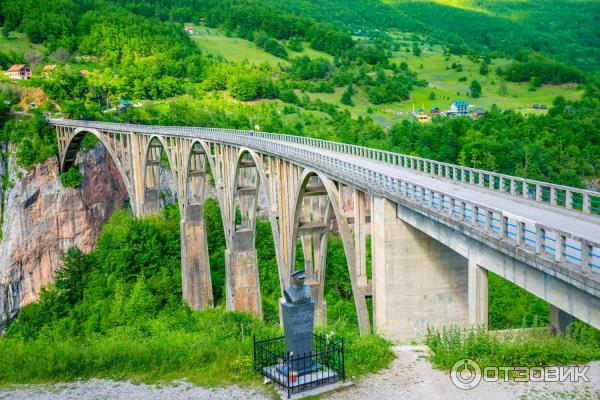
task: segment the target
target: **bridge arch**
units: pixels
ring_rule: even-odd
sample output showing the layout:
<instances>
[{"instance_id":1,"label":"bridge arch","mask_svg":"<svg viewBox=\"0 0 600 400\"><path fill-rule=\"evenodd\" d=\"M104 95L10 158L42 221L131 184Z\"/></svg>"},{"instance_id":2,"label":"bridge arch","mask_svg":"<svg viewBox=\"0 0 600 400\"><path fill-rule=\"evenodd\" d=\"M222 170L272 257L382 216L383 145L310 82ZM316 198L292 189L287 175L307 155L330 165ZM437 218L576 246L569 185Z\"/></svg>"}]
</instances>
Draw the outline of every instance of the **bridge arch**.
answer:
<instances>
[{"instance_id":1,"label":"bridge arch","mask_svg":"<svg viewBox=\"0 0 600 400\"><path fill-rule=\"evenodd\" d=\"M284 261L281 253L280 226L278 222L278 216L274 208L274 203L269 189L271 182L270 177L264 164L261 155L255 151L245 147L241 147L237 159L233 177L233 187L232 194L235 195L240 190L240 174L244 169L254 170L256 175L255 187L256 191L253 195L257 201L261 188L265 196L265 202L267 213L271 228L274 244L281 290L283 294L284 274ZM248 167L248 165L244 166L244 160L250 160L255 164Z\"/></svg>"},{"instance_id":2,"label":"bridge arch","mask_svg":"<svg viewBox=\"0 0 600 400\"><path fill-rule=\"evenodd\" d=\"M332 219L335 218L342 241L347 263L359 326L361 330L368 330L370 325L367 310L366 301L359 288L356 275L355 243L348 222L342 212L341 197L341 186L319 171L308 169L302 172L296 198L294 213L294 219L289 252L287 269L288 273L286 279L289 280L289 275L295 268L297 240L302 242L307 281L311 288L316 304L316 318L318 323L326 324L326 305L324 301L324 288L326 269L328 236Z\"/></svg>"},{"instance_id":3,"label":"bridge arch","mask_svg":"<svg viewBox=\"0 0 600 400\"><path fill-rule=\"evenodd\" d=\"M160 171L162 160L162 155L165 154L169 165L169 171L174 182L177 182L177 175L175 171L175 166L173 158L169 150L170 147L165 138L157 135L153 135L148 142L143 154L143 159L142 163L143 167L142 181L143 185L143 193L142 191L144 209L143 212L145 215L152 214L157 214L160 210ZM181 199L178 198L180 210L182 210ZM175 190L175 195L179 197L179 190Z\"/></svg>"},{"instance_id":4,"label":"bridge arch","mask_svg":"<svg viewBox=\"0 0 600 400\"><path fill-rule=\"evenodd\" d=\"M59 157L60 165L59 167L61 172L65 172L74 166L82 141L87 134L90 134L96 137L103 145L112 159L125 185L129 197L132 204L135 204L135 194L130 177L126 172L121 161L116 152L113 146L101 132L96 129L95 128L76 128L72 133L62 152Z\"/></svg>"}]
</instances>

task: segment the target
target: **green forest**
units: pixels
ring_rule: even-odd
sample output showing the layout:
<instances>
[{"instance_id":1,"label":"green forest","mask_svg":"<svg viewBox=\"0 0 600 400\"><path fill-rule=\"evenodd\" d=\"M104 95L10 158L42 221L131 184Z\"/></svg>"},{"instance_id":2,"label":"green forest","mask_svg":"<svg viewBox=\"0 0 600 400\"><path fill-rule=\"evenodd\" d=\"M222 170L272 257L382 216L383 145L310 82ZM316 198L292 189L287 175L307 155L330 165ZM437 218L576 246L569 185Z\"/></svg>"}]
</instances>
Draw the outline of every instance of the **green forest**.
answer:
<instances>
[{"instance_id":1,"label":"green forest","mask_svg":"<svg viewBox=\"0 0 600 400\"><path fill-rule=\"evenodd\" d=\"M14 82L0 77L0 144L10 144L19 166L27 170L57 154L56 136L45 120L46 116L146 124L252 129L344 142L597 191L600 174L600 3L586 0L522 2L481 0L443 1L255 0L3 0L0 4L0 70L21 62L33 66L32 80ZM269 221L257 221L257 247L264 322L241 313L224 311L225 283L224 236L218 203L209 200L204 207L216 309L194 313L181 300L179 209L171 204L159 216L138 219L126 208L116 213L103 228L95 250L86 255L75 247L68 252L54 282L43 290L40 300L25 307L0 342L0 384L70 381L98 377L152 381L186 378L197 384L259 384L251 364L252 336L278 335L279 282ZM433 366L448 370L456 358L470 357L490 366L497 362L538 365L589 361L600 358L600 332L576 320L566 336L542 334L509 340L492 337L485 331L430 332L424 342L433 350ZM329 240L325 294L330 330L347 342L349 375L360 376L382 369L393 359L392 343L376 334L360 338L341 238L331 233ZM489 326L492 330L548 326L549 305L497 276L489 276ZM477 104L483 95L492 104L480 118L433 116L431 123L422 124L402 115L399 107L421 107L417 92L442 105L463 97ZM257 54L257 62L202 50L209 40ZM494 101L510 99L522 93L547 107L543 111L497 106ZM77 190L84 178L76 167L60 175L61 185ZM183 26L193 26L196 33L188 35ZM57 65L50 74L43 69L48 64ZM449 84L441 96L438 83ZM3 175L3 188L12 185Z\"/></svg>"}]
</instances>

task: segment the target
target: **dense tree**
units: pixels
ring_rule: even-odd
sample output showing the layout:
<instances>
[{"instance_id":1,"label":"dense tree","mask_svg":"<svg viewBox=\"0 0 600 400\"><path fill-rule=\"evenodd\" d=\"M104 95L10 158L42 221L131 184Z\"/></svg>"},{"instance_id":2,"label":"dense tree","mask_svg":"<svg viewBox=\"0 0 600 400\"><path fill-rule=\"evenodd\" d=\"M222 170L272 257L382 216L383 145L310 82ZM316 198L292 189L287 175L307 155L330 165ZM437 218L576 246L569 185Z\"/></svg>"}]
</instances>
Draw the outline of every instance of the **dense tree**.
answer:
<instances>
[{"instance_id":1,"label":"dense tree","mask_svg":"<svg viewBox=\"0 0 600 400\"><path fill-rule=\"evenodd\" d=\"M420 47L418 43L417 42L413 42L412 51L413 53L416 57L420 57L422 52Z\"/></svg>"},{"instance_id":2,"label":"dense tree","mask_svg":"<svg viewBox=\"0 0 600 400\"><path fill-rule=\"evenodd\" d=\"M535 77L541 83L547 83L560 84L570 82L581 83L584 79L584 75L575 68L553 60L536 55L528 54L520 57L520 60L513 61L506 69L502 71L502 75L509 81L522 82L526 82Z\"/></svg>"},{"instance_id":3,"label":"dense tree","mask_svg":"<svg viewBox=\"0 0 600 400\"><path fill-rule=\"evenodd\" d=\"M474 98L478 98L481 96L482 92L482 88L480 84L477 80L473 80L470 85L470 92L472 97Z\"/></svg>"},{"instance_id":4,"label":"dense tree","mask_svg":"<svg viewBox=\"0 0 600 400\"><path fill-rule=\"evenodd\" d=\"M341 103L345 105L352 106L354 105L352 99L352 95L347 89L342 95L341 99Z\"/></svg>"}]
</instances>

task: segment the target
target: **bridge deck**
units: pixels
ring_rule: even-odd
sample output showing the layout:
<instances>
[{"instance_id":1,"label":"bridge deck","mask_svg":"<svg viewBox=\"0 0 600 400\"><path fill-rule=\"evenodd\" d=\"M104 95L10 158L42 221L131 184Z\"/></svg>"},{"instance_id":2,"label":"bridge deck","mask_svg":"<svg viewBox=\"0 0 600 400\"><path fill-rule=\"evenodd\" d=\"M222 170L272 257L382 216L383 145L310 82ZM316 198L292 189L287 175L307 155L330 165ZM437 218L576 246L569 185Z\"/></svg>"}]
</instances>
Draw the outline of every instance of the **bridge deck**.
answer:
<instances>
[{"instance_id":1,"label":"bridge deck","mask_svg":"<svg viewBox=\"0 0 600 400\"><path fill-rule=\"evenodd\" d=\"M600 217L562 208L555 207L530 200L498 192L494 192L472 185L443 179L371 159L323 149L318 149L319 153L384 173L394 177L427 186L435 190L476 202L484 206L502 210L513 215L531 220L559 230L566 231L587 239L597 241L600 237ZM313 147L291 143L287 145L314 151Z\"/></svg>"}]
</instances>

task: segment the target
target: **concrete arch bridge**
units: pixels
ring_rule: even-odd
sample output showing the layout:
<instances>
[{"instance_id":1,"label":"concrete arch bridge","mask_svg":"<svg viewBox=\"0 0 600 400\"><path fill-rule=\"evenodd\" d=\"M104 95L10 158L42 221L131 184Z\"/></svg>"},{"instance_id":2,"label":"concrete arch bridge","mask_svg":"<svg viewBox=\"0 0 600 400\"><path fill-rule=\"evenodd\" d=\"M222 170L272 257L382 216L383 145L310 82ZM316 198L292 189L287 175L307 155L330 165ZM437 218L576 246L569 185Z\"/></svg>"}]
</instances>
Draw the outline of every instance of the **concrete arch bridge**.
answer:
<instances>
[{"instance_id":1,"label":"concrete arch bridge","mask_svg":"<svg viewBox=\"0 0 600 400\"><path fill-rule=\"evenodd\" d=\"M326 305L323 299L328 232L334 222L343 241L361 334L372 331L366 299L372 296L374 329L393 339L406 340L423 337L427 327L486 325L487 321L487 272L491 270L551 304L551 322L560 330L572 315L600 330L600 193L474 169L411 156L304 137L249 131L186 127L153 126L52 119L48 122L56 128L62 171L73 167L83 135L92 133L107 147L125 182L135 214L141 216L159 212L158 172L162 158L167 157L176 184L181 214L182 289L185 300L196 310L212 306L213 299L203 209L208 167L212 173L221 210L226 240L226 308L261 314L260 286L255 245L255 230L258 189L264 190L275 246L280 286L287 287L290 273L295 267L297 243L301 243L308 278L317 304L317 322L326 322ZM367 272L367 242L371 242L371 271Z\"/></svg>"}]
</instances>

